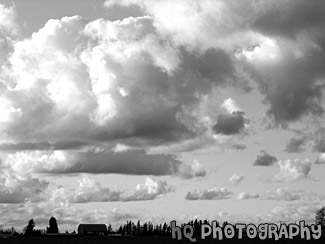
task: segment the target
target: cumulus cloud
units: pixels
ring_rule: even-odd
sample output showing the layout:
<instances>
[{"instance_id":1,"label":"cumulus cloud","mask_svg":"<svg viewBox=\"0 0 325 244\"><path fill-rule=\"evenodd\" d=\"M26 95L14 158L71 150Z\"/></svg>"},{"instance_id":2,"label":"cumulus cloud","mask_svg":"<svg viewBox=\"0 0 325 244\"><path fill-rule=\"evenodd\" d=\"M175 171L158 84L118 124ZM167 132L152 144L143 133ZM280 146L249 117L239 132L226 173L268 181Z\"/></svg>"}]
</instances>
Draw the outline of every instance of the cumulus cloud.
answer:
<instances>
[{"instance_id":1,"label":"cumulus cloud","mask_svg":"<svg viewBox=\"0 0 325 244\"><path fill-rule=\"evenodd\" d=\"M257 2L245 1L230 3L226 1L195 1L190 3L186 1L179 1L175 7L175 2L169 1L161 2L126 0L123 1L106 1L106 7L111 7L117 4L124 6L136 5L154 18L157 25L159 34L169 36L176 45L186 46L192 49L198 49L221 48L240 53L248 62L255 80L260 84L261 92L265 94L266 99L270 104L269 114L277 124L285 125L298 119L307 114L319 115L323 113L320 101L322 93L320 87L317 83L318 79L324 75L323 67L325 60L321 51L324 46L324 35L322 30L324 26L324 17L320 10L325 6L320 0L315 5L302 0L296 1L287 1L279 3L275 1L261 1Z\"/></svg>"},{"instance_id":2,"label":"cumulus cloud","mask_svg":"<svg viewBox=\"0 0 325 244\"><path fill-rule=\"evenodd\" d=\"M8 65L6 74L2 74L1 80L5 81L1 104L3 140L16 144L23 142L36 143L50 143L68 140L85 142L123 140L123 143L141 146L162 145L194 138L208 129L193 113L202 97L210 93L211 89L222 84L238 85L246 76L256 80L270 105L269 112L278 123L293 121L308 113L319 114L323 112L318 100L322 95L315 77L321 77L324 58L319 51L321 37L311 32L313 38L309 39L297 29L298 38L294 39L286 35L266 31L268 22L262 20L280 6L285 6L294 17L294 11L301 11L303 5L307 6L310 13L314 10L318 14L318 10L308 4L280 3L273 6L264 1L257 2L242 1L235 4L224 1L179 1L176 6L173 1L126 1L109 1L104 4L108 9L116 4L124 6L136 5L145 14L140 17L131 17L115 21L100 19L88 22L79 16L65 17L59 20L49 20L45 26L28 38L15 41L7 61ZM231 114L221 114L214 129L216 133L228 135L238 134L244 127L245 119L240 109L232 99L226 99L222 106ZM14 8L4 8L3 17L8 12L14 12ZM260 57L267 60L262 62L255 58ZM248 67L239 71L243 63ZM284 22L290 24L290 18Z\"/></svg>"},{"instance_id":3,"label":"cumulus cloud","mask_svg":"<svg viewBox=\"0 0 325 244\"><path fill-rule=\"evenodd\" d=\"M232 98L228 98L227 100L226 98L221 106L223 108L230 114L234 113L235 112L241 112L242 110Z\"/></svg>"},{"instance_id":4,"label":"cumulus cloud","mask_svg":"<svg viewBox=\"0 0 325 244\"><path fill-rule=\"evenodd\" d=\"M279 181L293 181L301 179L306 179L309 177L311 168L311 163L309 159L302 160L298 159L294 159L294 160L289 159L287 160L282 160L278 161L278 164L280 168L280 172L274 177L274 180Z\"/></svg>"},{"instance_id":5,"label":"cumulus cloud","mask_svg":"<svg viewBox=\"0 0 325 244\"><path fill-rule=\"evenodd\" d=\"M286 151L290 153L298 153L304 150L304 147L306 142L306 138L304 137L302 138L291 138L286 147Z\"/></svg>"},{"instance_id":6,"label":"cumulus cloud","mask_svg":"<svg viewBox=\"0 0 325 244\"><path fill-rule=\"evenodd\" d=\"M83 176L79 181L78 179L78 185L75 187L67 187L59 186L55 189L51 191L50 198L52 201L66 203L78 203L101 202L118 202L141 201L154 200L154 199L174 190L174 188L168 185L166 181L158 180L153 179L148 177L145 179L145 183L137 185L133 193L127 193L123 191L113 190L109 187L105 187L99 182L87 176Z\"/></svg>"},{"instance_id":7,"label":"cumulus cloud","mask_svg":"<svg viewBox=\"0 0 325 244\"><path fill-rule=\"evenodd\" d=\"M49 183L48 181L37 178L26 172L25 173L17 172L8 165L0 161L0 170L1 174L0 179L1 184L0 185L0 203L22 203L26 201L37 202L45 199L45 192L48 187Z\"/></svg>"},{"instance_id":8,"label":"cumulus cloud","mask_svg":"<svg viewBox=\"0 0 325 244\"><path fill-rule=\"evenodd\" d=\"M235 185L237 185L241 183L241 182L245 177L241 175L239 175L235 173L228 179L230 180L228 180L230 184Z\"/></svg>"},{"instance_id":9,"label":"cumulus cloud","mask_svg":"<svg viewBox=\"0 0 325 244\"><path fill-rule=\"evenodd\" d=\"M260 197L259 194L255 193L252 193L242 192L238 194L236 199L239 200L245 200L252 199L256 199Z\"/></svg>"},{"instance_id":10,"label":"cumulus cloud","mask_svg":"<svg viewBox=\"0 0 325 244\"><path fill-rule=\"evenodd\" d=\"M319 9L324 7L324 3L319 1L315 4L311 4L304 1L290 1L273 4L275 1L261 2L264 6L264 10L258 12L258 16L253 25L261 34L268 36L269 44L267 51L268 57L267 61L256 60L253 64L259 74L257 79L261 85L261 89L270 105L268 113L274 119L277 124L286 125L291 122L296 121L305 115L311 114L316 116L323 113L323 109L320 102L322 95L322 91L321 86L318 82L320 77L324 76L324 70L321 68L325 62L324 56L321 54L324 47L324 35L322 31L324 19ZM265 42L261 42L257 47L261 48ZM257 55L261 54L256 52Z\"/></svg>"},{"instance_id":11,"label":"cumulus cloud","mask_svg":"<svg viewBox=\"0 0 325 244\"><path fill-rule=\"evenodd\" d=\"M281 201L293 201L301 199L301 198L305 193L304 191L297 189L292 189L287 187L285 188L278 188L274 191L268 191L261 196L261 199Z\"/></svg>"},{"instance_id":12,"label":"cumulus cloud","mask_svg":"<svg viewBox=\"0 0 325 244\"><path fill-rule=\"evenodd\" d=\"M185 199L190 200L217 200L228 199L233 193L229 191L228 190L227 188L223 187L217 187L209 189L199 192L196 190L193 192L188 192L185 197Z\"/></svg>"},{"instance_id":13,"label":"cumulus cloud","mask_svg":"<svg viewBox=\"0 0 325 244\"><path fill-rule=\"evenodd\" d=\"M195 137L199 133L207 129L192 112L199 104L201 96L209 93L214 86L225 83L236 78L236 68L230 55L222 50L207 50L199 55L188 50L176 47L167 39L159 34L153 18L148 16L128 18L112 22L107 20L99 19L87 23L80 15L50 20L29 38L16 41L8 61L10 65L9 76L2 78L11 82L12 86L6 85L2 94L1 109L3 123L1 129L4 133L4 148L12 148L41 149L59 141L79 141L83 143L102 142L122 140L124 144L141 146L165 144L169 142L176 142Z\"/></svg>"},{"instance_id":14,"label":"cumulus cloud","mask_svg":"<svg viewBox=\"0 0 325 244\"><path fill-rule=\"evenodd\" d=\"M274 164L277 160L277 158L269 154L263 150L263 151L260 152L260 155L258 155L254 163L253 164L253 165L258 166L270 166Z\"/></svg>"},{"instance_id":15,"label":"cumulus cloud","mask_svg":"<svg viewBox=\"0 0 325 244\"><path fill-rule=\"evenodd\" d=\"M147 177L144 184L139 184L137 185L134 193L127 197L123 198L123 201L137 201L152 200L156 198L173 190L167 183L166 181L159 180L155 180Z\"/></svg>"},{"instance_id":16,"label":"cumulus cloud","mask_svg":"<svg viewBox=\"0 0 325 244\"><path fill-rule=\"evenodd\" d=\"M73 190L73 194L71 198L71 202L79 203L94 202L103 202L116 201L120 201L121 196L121 192L119 191L112 191L110 188L106 187L102 187L100 183L88 177L83 177L82 179L78 181L78 186L77 188Z\"/></svg>"},{"instance_id":17,"label":"cumulus cloud","mask_svg":"<svg viewBox=\"0 0 325 244\"><path fill-rule=\"evenodd\" d=\"M183 164L179 167L178 172L179 175L185 178L202 177L204 177L206 174L206 172L202 165L198 160L194 160L194 161L191 165L187 164Z\"/></svg>"}]
</instances>

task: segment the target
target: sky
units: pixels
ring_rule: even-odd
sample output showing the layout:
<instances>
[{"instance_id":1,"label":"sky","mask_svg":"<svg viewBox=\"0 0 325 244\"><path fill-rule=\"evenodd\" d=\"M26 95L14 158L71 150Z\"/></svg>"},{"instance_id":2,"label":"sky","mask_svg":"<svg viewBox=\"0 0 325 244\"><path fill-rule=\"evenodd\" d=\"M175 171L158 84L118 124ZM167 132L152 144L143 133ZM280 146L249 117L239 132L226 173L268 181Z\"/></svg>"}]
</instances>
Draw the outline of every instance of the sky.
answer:
<instances>
[{"instance_id":1,"label":"sky","mask_svg":"<svg viewBox=\"0 0 325 244\"><path fill-rule=\"evenodd\" d=\"M60 230L75 230L80 223L98 223L111 224L116 227L128 220L138 220L159 223L175 220L181 222L195 218L244 223L314 221L316 211L325 205L325 129L324 125L325 45L325 33L324 1L284 0L176 0L87 0L43 1L0 0L0 224L5 227L15 226L20 231L32 217L38 229L45 229L51 216L56 216Z\"/></svg>"}]
</instances>

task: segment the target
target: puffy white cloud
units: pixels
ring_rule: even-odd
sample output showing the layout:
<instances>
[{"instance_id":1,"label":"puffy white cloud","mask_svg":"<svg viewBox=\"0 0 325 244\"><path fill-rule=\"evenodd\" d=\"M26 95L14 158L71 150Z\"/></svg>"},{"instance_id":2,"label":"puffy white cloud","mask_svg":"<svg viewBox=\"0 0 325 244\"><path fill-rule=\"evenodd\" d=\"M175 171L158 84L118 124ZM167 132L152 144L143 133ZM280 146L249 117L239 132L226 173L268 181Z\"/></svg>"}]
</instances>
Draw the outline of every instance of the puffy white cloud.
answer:
<instances>
[{"instance_id":1,"label":"puffy white cloud","mask_svg":"<svg viewBox=\"0 0 325 244\"><path fill-rule=\"evenodd\" d=\"M235 112L242 112L242 110L232 98L227 98L229 99L225 99L221 106L223 108L230 114L234 113Z\"/></svg>"},{"instance_id":2,"label":"puffy white cloud","mask_svg":"<svg viewBox=\"0 0 325 244\"><path fill-rule=\"evenodd\" d=\"M294 159L294 160L289 159L287 160L282 160L278 161L278 164L280 168L280 172L274 177L274 180L279 181L293 181L301 179L305 179L309 177L309 175L311 168L311 163L309 159L302 160L298 159Z\"/></svg>"},{"instance_id":3,"label":"puffy white cloud","mask_svg":"<svg viewBox=\"0 0 325 244\"><path fill-rule=\"evenodd\" d=\"M222 46L226 48L232 48L236 44L240 43L240 39L236 34L237 31L242 33L245 28L245 24L250 23L254 19L252 15L255 9L255 4L249 1L236 1L234 4L227 1L210 1L206 0L200 1L196 0L190 2L183 0L176 2L170 0L162 2L160 1L141 1L133 0L115 1L109 0L104 3L108 9L116 4L124 6L137 5L146 13L153 16L156 25L160 35L169 36L176 45L183 46L193 49L206 50L210 48L216 48Z\"/></svg>"},{"instance_id":4,"label":"puffy white cloud","mask_svg":"<svg viewBox=\"0 0 325 244\"><path fill-rule=\"evenodd\" d=\"M179 167L178 172L179 175L185 178L202 177L204 177L206 174L206 172L202 165L199 161L195 159L193 163L194 164L188 165L190 164L183 164Z\"/></svg>"},{"instance_id":5,"label":"puffy white cloud","mask_svg":"<svg viewBox=\"0 0 325 244\"><path fill-rule=\"evenodd\" d=\"M100 19L87 23L80 15L50 20L30 38L18 40L14 44L12 53L8 59L8 75L0 77L7 81L1 98L1 124L0 129L3 133L3 145L18 145L23 142L28 149L33 149L46 144L54 145L59 142L68 141L77 141L85 144L89 143L122 140L125 145L158 145L190 139L209 129L194 113L202 96L209 93L213 86L235 79L236 69L231 58L224 50L211 50L199 55L175 46L167 39L159 34L152 18L147 16L126 19L113 22Z\"/></svg>"},{"instance_id":6,"label":"puffy white cloud","mask_svg":"<svg viewBox=\"0 0 325 244\"><path fill-rule=\"evenodd\" d=\"M185 197L185 199L190 200L217 200L228 199L233 193L229 191L228 190L227 188L223 187L217 187L209 189L199 192L196 190L193 192L188 192Z\"/></svg>"},{"instance_id":7,"label":"puffy white cloud","mask_svg":"<svg viewBox=\"0 0 325 244\"><path fill-rule=\"evenodd\" d=\"M235 173L228 179L230 180L228 180L230 184L235 185L237 185L241 183L241 182L245 177L241 175L239 175Z\"/></svg>"},{"instance_id":8,"label":"puffy white cloud","mask_svg":"<svg viewBox=\"0 0 325 244\"><path fill-rule=\"evenodd\" d=\"M165 194L174 190L173 187L169 186L166 181L158 180L153 179L149 177L145 179L145 183L137 185L132 193L127 193L123 191L113 190L109 187L105 187L99 182L87 176L83 176L78 182L78 186L74 186L66 187L60 186L56 188L50 192L50 199L55 202L61 202L62 204L77 203L102 202L117 202L142 201L153 200Z\"/></svg>"},{"instance_id":9,"label":"puffy white cloud","mask_svg":"<svg viewBox=\"0 0 325 244\"><path fill-rule=\"evenodd\" d=\"M83 177L82 179L78 181L78 187L72 191L74 192L72 197L71 202L81 203L92 202L101 202L116 201L120 201L121 196L121 192L117 191L113 191L109 188L100 186L100 183L88 177Z\"/></svg>"},{"instance_id":10,"label":"puffy white cloud","mask_svg":"<svg viewBox=\"0 0 325 244\"><path fill-rule=\"evenodd\" d=\"M155 180L150 178L146 178L144 184L139 184L137 185L134 193L129 196L123 198L123 201L137 201L152 200L156 198L173 190L167 183L166 181L159 180Z\"/></svg>"},{"instance_id":11,"label":"puffy white cloud","mask_svg":"<svg viewBox=\"0 0 325 244\"><path fill-rule=\"evenodd\" d=\"M255 193L252 193L242 192L238 194L236 199L239 200L255 199L256 199L260 197L259 194Z\"/></svg>"}]
</instances>

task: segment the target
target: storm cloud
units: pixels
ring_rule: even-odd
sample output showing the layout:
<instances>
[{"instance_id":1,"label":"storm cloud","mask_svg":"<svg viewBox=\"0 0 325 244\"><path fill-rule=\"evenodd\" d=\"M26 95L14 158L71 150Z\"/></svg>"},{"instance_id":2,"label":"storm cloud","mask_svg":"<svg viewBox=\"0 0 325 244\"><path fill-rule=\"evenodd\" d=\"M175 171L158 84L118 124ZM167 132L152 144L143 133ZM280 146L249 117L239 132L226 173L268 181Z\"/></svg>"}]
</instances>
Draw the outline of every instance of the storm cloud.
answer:
<instances>
[{"instance_id":1,"label":"storm cloud","mask_svg":"<svg viewBox=\"0 0 325 244\"><path fill-rule=\"evenodd\" d=\"M185 178L202 177L206 175L202 165L197 162L192 165L183 163L175 155L161 154L148 154L143 150L128 150L119 152L110 151L94 152L79 152L57 151L53 152L49 151L43 151L19 152L12 154L5 160L4 164L23 174L24 172L37 173L62 174L80 173L103 174L103 173L110 174L114 173L117 174L144 175L178 175Z\"/></svg>"},{"instance_id":2,"label":"storm cloud","mask_svg":"<svg viewBox=\"0 0 325 244\"><path fill-rule=\"evenodd\" d=\"M274 164L277 160L277 158L264 151L262 151L261 150L260 155L258 155L254 163L253 164L253 165L258 166L270 166Z\"/></svg>"},{"instance_id":3,"label":"storm cloud","mask_svg":"<svg viewBox=\"0 0 325 244\"><path fill-rule=\"evenodd\" d=\"M241 132L245 126L245 120L244 113L242 112L234 112L231 114L220 114L218 117L216 125L213 128L214 132L218 134L228 135L232 135L237 134Z\"/></svg>"}]
</instances>

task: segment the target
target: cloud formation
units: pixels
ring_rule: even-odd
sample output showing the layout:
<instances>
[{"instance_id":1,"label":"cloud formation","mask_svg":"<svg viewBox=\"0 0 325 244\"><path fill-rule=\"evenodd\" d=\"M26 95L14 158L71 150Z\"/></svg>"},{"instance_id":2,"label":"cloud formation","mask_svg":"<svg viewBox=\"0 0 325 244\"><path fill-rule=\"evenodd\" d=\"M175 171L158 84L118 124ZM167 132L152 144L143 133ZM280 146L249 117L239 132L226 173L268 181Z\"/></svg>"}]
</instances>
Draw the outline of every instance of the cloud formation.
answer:
<instances>
[{"instance_id":1,"label":"cloud formation","mask_svg":"<svg viewBox=\"0 0 325 244\"><path fill-rule=\"evenodd\" d=\"M147 177L144 184L138 184L136 187L134 192L130 194L122 191L114 190L108 187L104 187L97 181L87 176L83 176L78 182L78 186L74 188L65 188L60 186L55 189L50 193L51 197L54 201L58 201L72 203L78 203L101 202L117 202L142 201L153 200L162 195L175 190L170 186L165 182L167 181L157 180Z\"/></svg>"},{"instance_id":2,"label":"cloud formation","mask_svg":"<svg viewBox=\"0 0 325 244\"><path fill-rule=\"evenodd\" d=\"M4 163L19 172L23 173L27 171L31 173L43 173L58 174L81 173L105 174L113 173L120 174L143 175L178 175L186 178L199 177L205 176L205 171L200 163L196 162L192 165L183 164L175 155L161 154L148 154L142 150L126 150L128 151L116 152L112 151L86 152L50 151L30 151L18 152L14 154L10 154L7 158Z\"/></svg>"},{"instance_id":3,"label":"cloud formation","mask_svg":"<svg viewBox=\"0 0 325 244\"><path fill-rule=\"evenodd\" d=\"M292 201L299 200L305 193L304 191L296 189L292 189L287 187L285 188L277 188L276 191L268 191L261 196L261 199L267 200L286 201Z\"/></svg>"},{"instance_id":4,"label":"cloud formation","mask_svg":"<svg viewBox=\"0 0 325 244\"><path fill-rule=\"evenodd\" d=\"M199 104L201 96L209 93L213 87L234 79L236 71L231 57L224 51L211 49L199 55L175 46L158 33L151 16L133 17L113 22L100 19L87 23L80 15L50 20L30 38L13 42L13 50L8 60L10 67L10 76L2 78L12 83L4 85L1 108L3 125L0 129L5 133L3 148L25 148L29 150L56 147L55 143L63 141L73 141L87 143L123 140L125 144L141 146L165 144L195 137L199 133L207 129L192 112ZM34 104L32 109L28 104Z\"/></svg>"},{"instance_id":5,"label":"cloud formation","mask_svg":"<svg viewBox=\"0 0 325 244\"><path fill-rule=\"evenodd\" d=\"M174 44L178 46L185 46L191 49L207 50L213 48L220 48L235 53L241 62L246 62L249 72L260 86L260 90L265 96L266 100L270 105L268 113L275 123L284 126L299 119L305 115L311 114L316 116L324 113L320 102L322 94L321 87L318 82L324 75L323 67L325 62L322 52L325 37L322 30L324 26L324 17L320 10L325 6L323 2L319 1L315 4L303 1L287 1L279 3L275 1L261 1L257 2L245 1L230 3L226 1L196 1L189 3L185 1L179 1L176 8L172 1L165 1L161 3L157 1L138 1L134 0L114 1L106 1L105 6L109 8L117 4L124 6L136 5L154 18L158 33L164 36L169 36Z\"/></svg>"},{"instance_id":6,"label":"cloud formation","mask_svg":"<svg viewBox=\"0 0 325 244\"><path fill-rule=\"evenodd\" d=\"M209 189L199 192L196 190L193 192L188 192L185 197L185 199L190 200L217 200L228 199L233 193L229 191L228 190L227 188L223 187L217 187Z\"/></svg>"},{"instance_id":7,"label":"cloud formation","mask_svg":"<svg viewBox=\"0 0 325 244\"><path fill-rule=\"evenodd\" d=\"M88 177L83 177L82 179L78 181L78 186L77 188L73 190L73 194L70 201L76 203L98 202L105 202L120 201L121 199L121 194L123 194L119 191L112 191L110 188L101 186L100 183Z\"/></svg>"},{"instance_id":8,"label":"cloud formation","mask_svg":"<svg viewBox=\"0 0 325 244\"><path fill-rule=\"evenodd\" d=\"M253 164L253 165L258 166L270 166L274 164L277 160L277 158L271 155L263 150L263 151L260 152L260 155L258 155L254 163Z\"/></svg>"},{"instance_id":9,"label":"cloud formation","mask_svg":"<svg viewBox=\"0 0 325 244\"><path fill-rule=\"evenodd\" d=\"M228 180L230 184L235 185L241 184L240 183L245 177L241 175L239 175L235 173L228 179L230 180Z\"/></svg>"},{"instance_id":10,"label":"cloud formation","mask_svg":"<svg viewBox=\"0 0 325 244\"><path fill-rule=\"evenodd\" d=\"M308 138L303 137L301 138L291 138L287 145L286 146L286 151L290 153L298 153L304 150L304 147L306 143L306 139Z\"/></svg>"},{"instance_id":11,"label":"cloud formation","mask_svg":"<svg viewBox=\"0 0 325 244\"><path fill-rule=\"evenodd\" d=\"M44 200L46 191L49 185L49 181L38 178L27 172L16 172L11 166L0 160L0 174L1 172L0 180L1 184L0 185L0 203L9 203L7 204L23 203L27 201L34 202L38 202Z\"/></svg>"},{"instance_id":12,"label":"cloud formation","mask_svg":"<svg viewBox=\"0 0 325 244\"><path fill-rule=\"evenodd\" d=\"M216 125L213 128L214 132L218 134L229 135L239 134L244 128L245 126L245 120L244 113L242 112L234 112L230 114L220 114L218 117Z\"/></svg>"},{"instance_id":13,"label":"cloud formation","mask_svg":"<svg viewBox=\"0 0 325 244\"><path fill-rule=\"evenodd\" d=\"M280 168L280 172L276 175L275 174L274 180L279 181L283 181L285 182L298 180L302 179L306 179L309 177L311 168L311 163L309 159L302 160L298 159L294 159L294 160L289 159L287 160L282 160L278 161L278 164Z\"/></svg>"},{"instance_id":14,"label":"cloud formation","mask_svg":"<svg viewBox=\"0 0 325 244\"><path fill-rule=\"evenodd\" d=\"M242 192L238 194L236 199L239 200L245 200L252 199L256 199L260 197L259 194L255 193L252 193Z\"/></svg>"},{"instance_id":15,"label":"cloud formation","mask_svg":"<svg viewBox=\"0 0 325 244\"><path fill-rule=\"evenodd\" d=\"M206 172L202 165L199 161L195 159L193 163L191 165L187 164L181 164L178 169L178 174L183 177L185 178L202 177L206 176Z\"/></svg>"},{"instance_id":16,"label":"cloud formation","mask_svg":"<svg viewBox=\"0 0 325 244\"><path fill-rule=\"evenodd\" d=\"M127 197L123 198L123 201L137 201L152 200L156 198L173 190L167 183L166 181L158 180L154 180L150 178L146 178L144 184L139 184L137 185L134 193Z\"/></svg>"}]
</instances>

